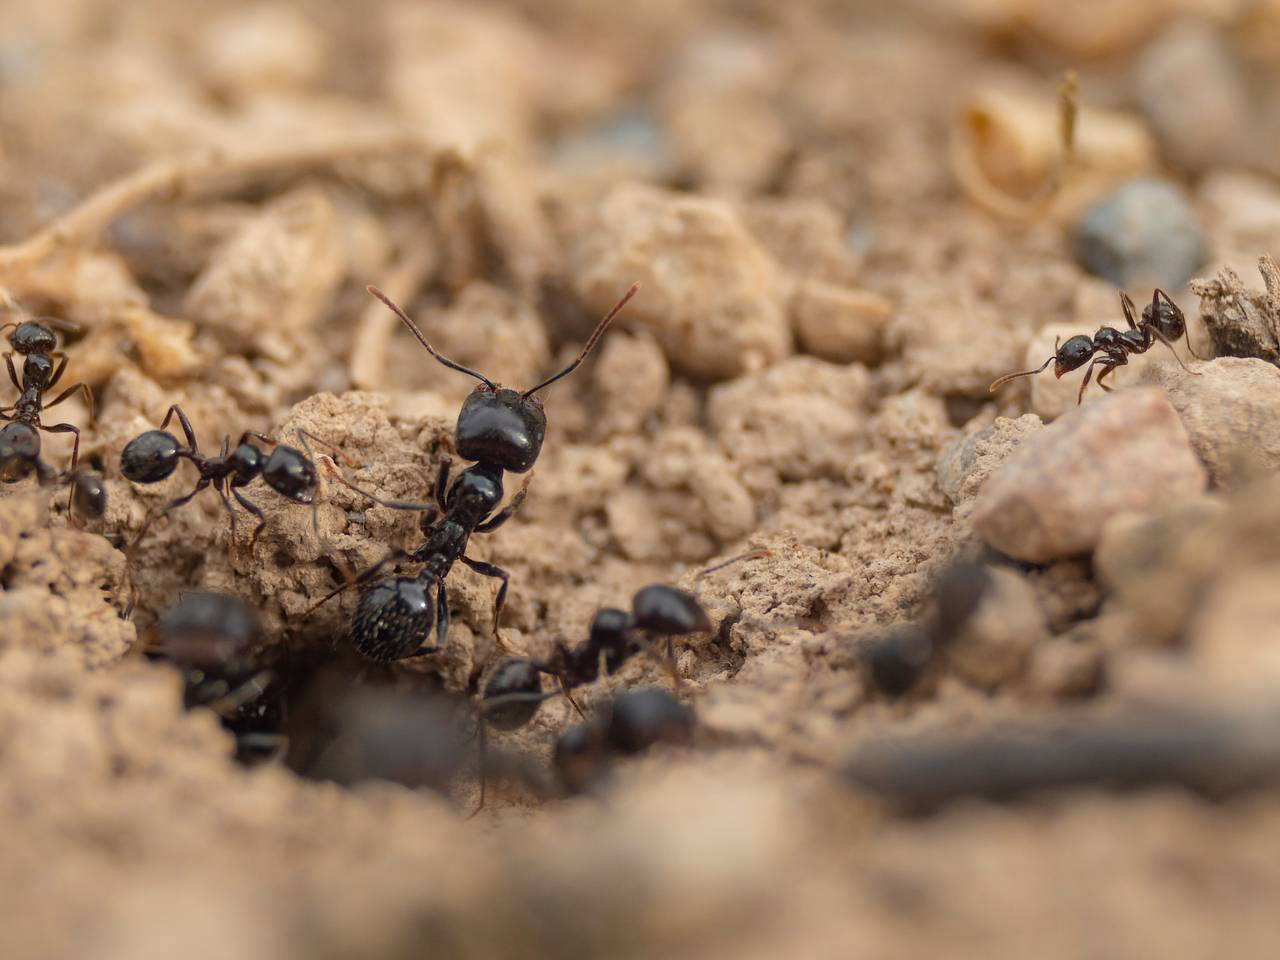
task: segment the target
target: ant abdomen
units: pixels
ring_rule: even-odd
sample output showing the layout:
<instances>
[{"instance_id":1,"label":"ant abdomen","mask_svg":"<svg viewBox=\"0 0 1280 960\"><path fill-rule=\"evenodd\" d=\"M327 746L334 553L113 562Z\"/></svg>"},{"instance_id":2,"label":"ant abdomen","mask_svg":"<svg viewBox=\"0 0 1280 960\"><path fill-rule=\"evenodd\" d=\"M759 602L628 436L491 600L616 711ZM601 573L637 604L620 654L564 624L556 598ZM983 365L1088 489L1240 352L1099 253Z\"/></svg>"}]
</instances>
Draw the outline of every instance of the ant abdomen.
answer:
<instances>
[{"instance_id":1,"label":"ant abdomen","mask_svg":"<svg viewBox=\"0 0 1280 960\"><path fill-rule=\"evenodd\" d=\"M540 672L531 660L520 658L509 658L499 663L484 686L482 700L485 721L492 727L502 730L515 730L529 722L537 712L544 699Z\"/></svg>"},{"instance_id":2,"label":"ant abdomen","mask_svg":"<svg viewBox=\"0 0 1280 960\"><path fill-rule=\"evenodd\" d=\"M298 449L284 445L277 445L261 466L261 474L264 482L276 492L298 503L311 504L317 485L317 474L314 464Z\"/></svg>"},{"instance_id":3,"label":"ant abdomen","mask_svg":"<svg viewBox=\"0 0 1280 960\"><path fill-rule=\"evenodd\" d=\"M0 480L7 483L20 481L31 475L37 468L37 462L41 448L39 435L33 427L21 421L10 421L0 431Z\"/></svg>"},{"instance_id":4,"label":"ant abdomen","mask_svg":"<svg viewBox=\"0 0 1280 960\"><path fill-rule=\"evenodd\" d=\"M74 508L84 515L95 518L101 518L105 515L107 504L107 492L104 479L100 473L90 470L78 470L71 478L72 489L71 494Z\"/></svg>"},{"instance_id":5,"label":"ant abdomen","mask_svg":"<svg viewBox=\"0 0 1280 960\"><path fill-rule=\"evenodd\" d=\"M679 635L709 631L711 627L710 619L692 593L670 586L658 584L645 587L638 591L633 599L633 614L636 626L663 635Z\"/></svg>"},{"instance_id":6,"label":"ant abdomen","mask_svg":"<svg viewBox=\"0 0 1280 960\"><path fill-rule=\"evenodd\" d=\"M147 484L161 481L172 475L179 463L180 444L175 436L163 430L150 430L139 435L126 444L121 454L120 464L123 476L130 481Z\"/></svg>"},{"instance_id":7,"label":"ant abdomen","mask_svg":"<svg viewBox=\"0 0 1280 960\"><path fill-rule=\"evenodd\" d=\"M432 596L427 583L410 577L396 577L378 583L362 592L350 632L351 643L358 652L371 660L388 662L413 656L427 644L435 619Z\"/></svg>"}]
</instances>

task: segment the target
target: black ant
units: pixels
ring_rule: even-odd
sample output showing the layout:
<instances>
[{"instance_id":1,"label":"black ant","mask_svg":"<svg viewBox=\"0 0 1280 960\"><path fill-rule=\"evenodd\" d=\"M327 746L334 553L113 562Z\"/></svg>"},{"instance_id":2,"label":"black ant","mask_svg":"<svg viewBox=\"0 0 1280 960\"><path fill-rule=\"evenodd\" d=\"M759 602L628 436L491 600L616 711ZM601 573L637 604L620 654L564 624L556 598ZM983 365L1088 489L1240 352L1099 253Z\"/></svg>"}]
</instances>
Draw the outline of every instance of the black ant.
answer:
<instances>
[{"instance_id":1,"label":"black ant","mask_svg":"<svg viewBox=\"0 0 1280 960\"><path fill-rule=\"evenodd\" d=\"M186 595L160 617L139 649L151 656L171 662L184 676L184 708L204 707L214 711L227 729L237 736L237 756L244 761L273 753L280 748L281 704L272 691L277 672L269 663L260 622L255 611L238 598L218 593L195 592Z\"/></svg>"},{"instance_id":2,"label":"black ant","mask_svg":"<svg viewBox=\"0 0 1280 960\"><path fill-rule=\"evenodd\" d=\"M68 362L68 356L57 349L57 338L50 325L79 329L73 325L48 317L47 323L38 319L7 323L0 330L14 327L8 338L12 350L3 355L12 384L20 391L14 403L0 409L0 420L10 421L0 430L0 482L18 482L34 473L41 486L64 479L72 484L70 503L80 500L77 485L80 438L80 430L69 422L45 426L41 421L42 411L60 404L79 390L85 398L92 422L94 407L92 393L85 383L76 383L45 404L44 395L60 381ZM60 475L42 459L39 431L51 433L72 433L74 440L69 472ZM22 376L20 380L12 359L15 352L24 356Z\"/></svg>"},{"instance_id":3,"label":"black ant","mask_svg":"<svg viewBox=\"0 0 1280 960\"><path fill-rule=\"evenodd\" d=\"M217 456L207 458L199 452L196 437L184 412L176 404L170 407L159 428L145 432L131 440L121 452L121 472L130 481L147 484L163 481L173 474L182 459L189 459L199 470L199 478L191 492L168 502L159 512L148 517L133 542L138 543L154 520L187 503L207 487L212 487L219 495L231 518L232 534L235 538L236 513L230 498L259 520L248 542L251 556L266 521L261 509L243 495L240 489L260 476L271 489L290 500L313 507L313 524L318 471L307 454L260 433L244 431L232 449L226 436ZM187 443L183 447L177 438L165 430L175 415L178 419ZM299 430L302 441L310 454L309 438L328 448L323 441L304 430ZM275 446L268 455L251 440Z\"/></svg>"},{"instance_id":4,"label":"black ant","mask_svg":"<svg viewBox=\"0 0 1280 960\"><path fill-rule=\"evenodd\" d=\"M445 579L457 560L481 575L502 581L493 605L493 633L501 644L498 627L508 588L510 574L495 565L465 556L470 535L495 531L518 510L526 494L523 489L502 510L504 472L527 473L535 464L545 436L546 417L537 393L574 371L586 358L614 318L640 288L635 283L599 323L578 356L568 366L524 392L506 388L438 353L402 308L373 286L367 290L388 306L439 363L481 381L462 404L455 431L457 454L475 464L464 469L453 486L449 486L450 461L443 461L434 487L434 505L372 499L392 508L422 511L419 526L426 541L412 553L397 549L354 579L362 586L389 562L405 559L424 565L416 576L387 578L362 592L350 632L353 647L369 659L386 662L414 656L427 644L434 624L438 647L445 643L449 619ZM313 609L353 585L348 582L317 603ZM430 590L435 585L434 613Z\"/></svg>"},{"instance_id":5,"label":"black ant","mask_svg":"<svg viewBox=\"0 0 1280 960\"><path fill-rule=\"evenodd\" d=\"M1136 307L1126 292L1120 291L1120 299L1129 329L1123 331L1107 326L1101 327L1092 338L1086 335L1076 335L1063 342L1055 342L1055 353L1040 368L1005 375L993 382L989 388L992 393L1011 380L1040 373L1053 364L1056 378L1081 367L1093 358L1080 386L1077 403L1081 403L1096 366L1104 368L1098 373L1097 384L1106 392L1112 388L1103 381L1117 366L1127 365L1129 355L1144 354L1157 340L1167 346L1184 370L1191 373L1174 349L1173 341L1185 336L1188 350L1195 359L1203 359L1192 350L1184 314L1164 291L1155 289L1151 303L1143 308L1140 323L1136 318Z\"/></svg>"},{"instance_id":6,"label":"black ant","mask_svg":"<svg viewBox=\"0 0 1280 960\"><path fill-rule=\"evenodd\" d=\"M609 772L609 763L614 757L636 755L658 744L685 746L692 744L696 720L693 710L668 691L658 687L648 687L621 693L590 721L570 727L557 739L553 751L553 765L565 792L574 794L583 792L601 782Z\"/></svg>"},{"instance_id":7,"label":"black ant","mask_svg":"<svg viewBox=\"0 0 1280 960\"><path fill-rule=\"evenodd\" d=\"M543 694L541 674L556 677L562 691L581 715L569 692L573 688L594 682L601 674L612 675L631 657L644 652L658 656L652 638L663 635L669 640L665 661L673 675L671 637L709 631L712 623L693 594L668 585L651 585L640 590L634 597L631 612L615 608L600 608L593 619L586 640L572 648L559 641L547 659L507 658L495 667L482 692L482 713L488 724L499 729L512 730L530 721L543 701L556 694Z\"/></svg>"}]
</instances>

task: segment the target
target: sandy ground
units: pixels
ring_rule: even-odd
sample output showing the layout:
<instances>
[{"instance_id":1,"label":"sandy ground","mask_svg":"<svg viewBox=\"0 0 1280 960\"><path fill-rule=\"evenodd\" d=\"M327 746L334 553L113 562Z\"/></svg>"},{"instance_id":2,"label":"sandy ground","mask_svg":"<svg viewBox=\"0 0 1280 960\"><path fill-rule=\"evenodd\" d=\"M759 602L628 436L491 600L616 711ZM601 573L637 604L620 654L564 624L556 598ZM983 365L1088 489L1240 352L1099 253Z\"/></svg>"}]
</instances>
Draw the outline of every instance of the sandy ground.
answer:
<instances>
[{"instance_id":1,"label":"sandy ground","mask_svg":"<svg viewBox=\"0 0 1280 960\"><path fill-rule=\"evenodd\" d=\"M45 415L83 427L82 456L107 476L107 515L71 524L61 494L26 481L0 489L0 955L7 957L813 956L1170 957L1275 955L1280 752L1271 747L1280 677L1277 290L1256 260L1280 244L1277 168L1280 7L1152 0L1067 13L1035 0L954 4L548 3L199 4L10 0L0 53L0 284L15 309L73 320L67 377L93 388L96 418L75 398ZM697 711L694 744L619 761L586 795L564 796L550 756L574 709L556 697L525 728L493 736L487 803L479 816L476 744L403 721L389 736L422 760L411 787L375 780L344 786L292 772L339 705L433 692L466 715L495 660L491 581L459 566L448 578L452 623L444 648L385 669L360 662L346 640L356 591L307 612L351 571L421 542L416 514L375 505L332 480L331 470L384 498L428 499L472 382L436 364L363 289L372 282L405 304L440 351L506 385L529 386L573 357L596 320L636 280L643 288L582 370L546 391L547 438L515 519L470 549L513 575L500 633L511 649L536 658L584 638L593 614L653 582L695 589L714 627L676 644L679 695ZM237 764L235 739L209 710L185 711L179 671L142 655L163 612L194 589L231 593L261 613L263 662L289 683L289 763ZM328 442L315 512L255 484L245 490L267 520L254 552L211 492L154 524L126 563L124 549L154 510L195 483L191 467L148 487L120 476L120 449L179 403L207 452L251 429L294 443L303 429ZM1140 309L1160 283L1188 314L1197 359L1156 345L1075 409L1080 373L987 389L998 375L1042 364L1059 338L1122 322L1113 280L1080 240L1099 203L1138 177L1164 178L1181 192L1190 222L1144 206L1136 219L1102 222ZM671 683L661 664L640 656L574 697L591 714L624 688ZM1064 162L1059 82L1078 70L1070 155ZM43 454L61 470L70 445L49 435Z\"/></svg>"}]
</instances>

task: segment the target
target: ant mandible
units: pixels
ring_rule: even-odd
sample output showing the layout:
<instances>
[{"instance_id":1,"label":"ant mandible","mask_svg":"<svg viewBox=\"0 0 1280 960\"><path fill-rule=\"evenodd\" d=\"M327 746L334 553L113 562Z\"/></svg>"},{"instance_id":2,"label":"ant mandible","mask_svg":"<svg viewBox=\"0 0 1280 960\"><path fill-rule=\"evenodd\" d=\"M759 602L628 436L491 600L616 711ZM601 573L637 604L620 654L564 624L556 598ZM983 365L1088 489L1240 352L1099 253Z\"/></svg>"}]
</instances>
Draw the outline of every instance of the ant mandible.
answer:
<instances>
[{"instance_id":1,"label":"ant mandible","mask_svg":"<svg viewBox=\"0 0 1280 960\"><path fill-rule=\"evenodd\" d=\"M171 500L159 512L148 517L132 543L139 543L154 520L187 503L208 486L218 493L230 516L233 540L235 536L236 512L229 497L259 520L248 543L251 557L266 520L261 509L241 493L240 489L260 475L271 489L290 500L313 508L313 526L318 473L311 459L298 450L260 433L244 431L232 449L226 437L218 455L207 458L199 452L196 437L184 412L175 404L170 407L159 428L145 432L131 440L123 449L120 461L122 475L136 483L149 484L163 481L173 474L182 459L189 459L199 470L199 478L190 493ZM176 415L186 440L185 448L166 428ZM310 451L308 438L328 447L323 441L304 430L299 430L303 445ZM268 455L250 440L275 445Z\"/></svg>"},{"instance_id":2,"label":"ant mandible","mask_svg":"<svg viewBox=\"0 0 1280 960\"><path fill-rule=\"evenodd\" d=\"M416 655L427 643L434 624L438 647L445 643L449 619L445 580L454 563L459 561L483 576L502 581L493 604L493 631L500 644L498 627L509 584L509 574L500 567L465 556L471 534L494 532L518 510L525 496L524 489L502 510L504 472L528 473L539 456L546 429L546 415L537 393L574 371L585 360L617 314L639 290L638 282L617 302L595 328L579 355L567 366L525 392L501 387L489 378L439 354L408 315L376 287L368 291L386 305L440 364L481 381L462 404L455 431L457 454L474 463L461 472L453 486L449 487L450 460L443 461L434 488L435 504L377 501L393 508L422 511L419 526L426 541L412 553L397 549L353 580L356 585L363 585L388 563L403 559L424 565L416 576L388 578L363 590L352 625L351 642L356 650L370 659L387 662ZM317 603L316 608L353 584L347 582ZM429 589L436 587L434 611Z\"/></svg>"},{"instance_id":3,"label":"ant mandible","mask_svg":"<svg viewBox=\"0 0 1280 960\"><path fill-rule=\"evenodd\" d=\"M83 382L72 385L46 404L43 396L60 381L68 362L68 356L57 349L57 338L50 324L78 330L74 325L48 317L47 322L33 319L5 324L0 330L14 328L8 339L12 349L4 354L5 364L12 383L20 392L13 404L0 408L0 420L10 421L0 430L0 482L17 482L35 473L41 486L63 479L71 484L70 502L91 507L98 500L86 496L79 482L89 483L89 474L78 470L80 430L69 422L45 426L41 421L42 410L58 405L78 391L85 397L91 422L94 408L92 392ZM74 438L70 467L66 473L60 475L42 459L39 431L51 433L72 433ZM24 356L23 371L20 380L12 359L15 352ZM105 493L100 502L105 510Z\"/></svg>"},{"instance_id":4,"label":"ant mandible","mask_svg":"<svg viewBox=\"0 0 1280 960\"><path fill-rule=\"evenodd\" d=\"M1140 323L1136 318L1135 305L1125 291L1120 292L1121 305L1129 328L1124 332L1108 326L1101 327L1092 338L1086 335L1074 335L1064 342L1055 342L1055 353L1040 368L1008 374L997 379L989 388L992 393L1011 380L1041 373L1052 363L1056 379L1081 367L1092 359L1079 389L1077 403L1081 403L1096 366L1101 366L1096 383L1106 392L1112 388L1103 381L1116 367L1126 365L1130 355L1144 354L1157 340L1167 346L1183 369L1192 374L1175 351L1173 342L1185 336L1188 350L1195 359L1203 359L1192 350L1184 314L1163 290L1155 289L1151 303L1143 308Z\"/></svg>"}]
</instances>

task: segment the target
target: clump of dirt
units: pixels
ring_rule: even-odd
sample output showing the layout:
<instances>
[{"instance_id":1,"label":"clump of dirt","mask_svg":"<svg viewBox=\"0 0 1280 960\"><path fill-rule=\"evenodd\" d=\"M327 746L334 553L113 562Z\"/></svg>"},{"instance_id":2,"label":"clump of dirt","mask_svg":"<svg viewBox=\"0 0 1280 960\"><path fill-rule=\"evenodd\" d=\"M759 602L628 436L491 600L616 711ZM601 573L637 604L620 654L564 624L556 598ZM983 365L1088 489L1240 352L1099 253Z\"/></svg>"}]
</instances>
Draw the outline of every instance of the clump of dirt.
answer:
<instances>
[{"instance_id":1,"label":"clump of dirt","mask_svg":"<svg viewBox=\"0 0 1280 960\"><path fill-rule=\"evenodd\" d=\"M1280 238L1276 104L1253 95L1275 77L1275 13L1150 0L1080 18L1032 0L945 8L697 3L600 10L578 3L200 4L149 0L117 11L88 0L16 0L0 48L0 285L6 321L39 314L65 319L66 382L93 388L94 415L76 394L43 415L81 428L80 458L106 475L106 514L68 512L65 483L0 487L0 805L3 956L244 957L816 954L1062 956L1101 952L1193 956L1230 923L1238 956L1270 955L1280 877L1264 842L1280 830L1274 751L1260 734L1280 692L1276 606L1275 265L1263 256L1264 292L1247 290L1238 272ZM637 280L642 287L580 370L543 391L548 433L534 469L502 477L511 520L470 540L467 557L510 573L505 609L494 622L495 580L460 563L448 574L445 642L391 665L361 660L348 637L363 571L409 574L441 471L461 472L453 425L476 380L436 362L366 286L403 305L440 353L502 385L526 390L575 359L600 316ZM1082 217L1156 172L1176 180L1188 202L1186 248L1207 251L1199 316L1183 289L1167 291L1191 319L1188 344L1155 342L1076 405L1082 371L988 389L1001 374L1040 367L1066 336L1124 324L1113 288L1074 260ZM654 646L563 698L552 686L529 722L479 736L480 694L503 655L544 659L587 639L594 615L656 582L684 587L706 611L713 629ZM209 489L166 511L197 485L190 463L153 485L124 479L120 451L179 406L206 457L239 440L298 447L317 471L312 505L285 498L259 480L237 489L262 518ZM238 596L261 615L263 658L205 708L185 710L193 686L223 679L165 664L159 618L199 590ZM626 690L669 687L697 716L692 741L611 758L583 796L557 776L557 740ZM1136 219L1090 217L1123 264L1163 264L1142 209ZM1205 88L1172 104L1159 80L1183 58L1206 69ZM42 455L59 472L69 466L70 435L43 434Z\"/></svg>"}]
</instances>

